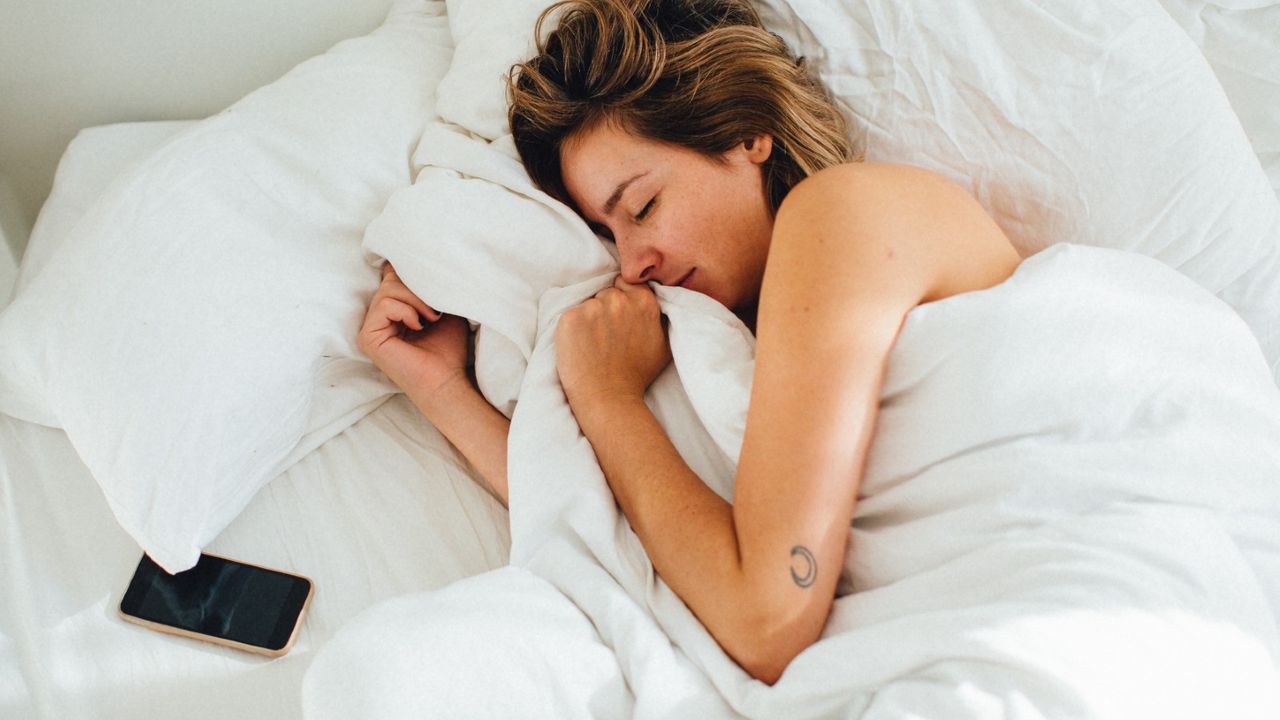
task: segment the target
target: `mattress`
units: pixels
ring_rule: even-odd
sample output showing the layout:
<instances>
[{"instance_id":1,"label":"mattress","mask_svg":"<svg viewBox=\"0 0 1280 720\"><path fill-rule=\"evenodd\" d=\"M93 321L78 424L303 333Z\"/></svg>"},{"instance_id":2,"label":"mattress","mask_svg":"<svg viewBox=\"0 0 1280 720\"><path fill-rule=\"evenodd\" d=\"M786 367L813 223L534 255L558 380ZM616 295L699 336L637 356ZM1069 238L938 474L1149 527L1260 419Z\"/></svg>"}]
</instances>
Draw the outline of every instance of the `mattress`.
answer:
<instances>
[{"instance_id":1,"label":"mattress","mask_svg":"<svg viewBox=\"0 0 1280 720\"><path fill-rule=\"evenodd\" d=\"M281 658L271 659L189 639L159 634L122 621L116 609L142 551L118 525L102 494L62 431L0 416L0 718L300 717L299 684L315 653L356 613L387 598L432 589L506 564L510 543L506 513L467 462L403 395L397 395L274 479L207 551L308 576L315 581L315 596L293 650ZM61 235L116 174L182 129L183 123L131 123L83 130L61 160L53 191L36 225L21 278L33 276Z\"/></svg>"}]
</instances>

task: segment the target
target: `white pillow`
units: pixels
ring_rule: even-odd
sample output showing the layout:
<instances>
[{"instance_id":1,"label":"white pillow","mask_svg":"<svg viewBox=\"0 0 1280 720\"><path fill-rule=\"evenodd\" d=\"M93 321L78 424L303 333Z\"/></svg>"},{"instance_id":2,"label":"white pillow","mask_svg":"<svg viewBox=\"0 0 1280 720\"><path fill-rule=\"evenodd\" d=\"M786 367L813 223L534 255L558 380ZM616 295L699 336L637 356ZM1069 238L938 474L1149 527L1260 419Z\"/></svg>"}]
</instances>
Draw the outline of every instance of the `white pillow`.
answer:
<instances>
[{"instance_id":1,"label":"white pillow","mask_svg":"<svg viewBox=\"0 0 1280 720\"><path fill-rule=\"evenodd\" d=\"M1280 3L1273 0L1160 0L1161 4L1201 50L1214 70L1245 130L1274 190L1280 195Z\"/></svg>"},{"instance_id":2,"label":"white pillow","mask_svg":"<svg viewBox=\"0 0 1280 720\"><path fill-rule=\"evenodd\" d=\"M433 110L434 90L453 52L442 3L429 0L400 0L374 33L343 42L173 139L113 183L0 317L0 410L32 422L62 427L100 485L118 521L161 566L173 573L194 565L200 551L241 511L260 487L299 457L355 421L396 390L354 347L355 333L380 274L362 260L361 233L395 189L409 184L409 154Z\"/></svg>"},{"instance_id":3,"label":"white pillow","mask_svg":"<svg viewBox=\"0 0 1280 720\"><path fill-rule=\"evenodd\" d=\"M46 265L48 259L63 242L80 219L113 181L126 170L146 159L159 147L179 133L195 125L198 121L146 121L121 123L83 128L73 138L59 160L52 187L40 210L24 252L16 287L19 293Z\"/></svg>"},{"instance_id":4,"label":"white pillow","mask_svg":"<svg viewBox=\"0 0 1280 720\"><path fill-rule=\"evenodd\" d=\"M449 22L456 49L449 70L439 85L437 111L443 120L454 123L488 140L494 140L509 132L507 117L506 80L511 66L531 57L535 49L533 29L539 14L553 2L546 0L447 0Z\"/></svg>"},{"instance_id":5,"label":"white pillow","mask_svg":"<svg viewBox=\"0 0 1280 720\"><path fill-rule=\"evenodd\" d=\"M1176 268L1227 302L1250 324L1278 381L1280 377L1280 206L1224 92L1204 56L1155 0L1131 0L1109 3L955 3L930 0L833 4L807 0L768 0L763 15L799 53L805 55L853 116L853 129L868 159L921 165L946 175L971 190L1026 256L1060 241L1116 248L1148 254Z\"/></svg>"},{"instance_id":6,"label":"white pillow","mask_svg":"<svg viewBox=\"0 0 1280 720\"><path fill-rule=\"evenodd\" d=\"M1127 249L1160 258L1230 303L1251 326L1280 381L1280 208L1217 79L1199 51L1155 0L1079 4L1067 2L958 3L930 0L835 3L818 0L757 0L764 22L810 62L852 117L853 138L869 159L917 165L945 174L971 190L1026 256L1060 241ZM458 52L440 87L441 116L489 140L507 131L501 78L533 41L531 20L517 37L496 37L482 29L536 16L548 0L450 0Z\"/></svg>"}]
</instances>

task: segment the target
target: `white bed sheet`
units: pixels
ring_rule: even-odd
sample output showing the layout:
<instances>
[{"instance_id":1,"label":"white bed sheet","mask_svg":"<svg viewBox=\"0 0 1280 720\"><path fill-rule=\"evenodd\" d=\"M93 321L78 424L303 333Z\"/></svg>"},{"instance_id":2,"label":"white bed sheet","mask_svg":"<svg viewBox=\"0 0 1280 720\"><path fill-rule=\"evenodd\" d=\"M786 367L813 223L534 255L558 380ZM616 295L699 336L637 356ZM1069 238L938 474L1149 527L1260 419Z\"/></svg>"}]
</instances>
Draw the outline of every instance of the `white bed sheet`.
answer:
<instances>
[{"instance_id":1,"label":"white bed sheet","mask_svg":"<svg viewBox=\"0 0 1280 720\"><path fill-rule=\"evenodd\" d=\"M100 491L74 453L64 432L0 416L0 718L301 717L299 686L312 657L347 620L366 607L391 597L435 588L506 564L509 539L505 510L473 480L471 468L401 394L396 396L345 432L333 438L269 484L208 551L306 575L315 581L315 597L295 646L288 655L273 660L197 641L163 635L123 622L115 611L141 552L113 518Z\"/></svg>"},{"instance_id":2,"label":"white bed sheet","mask_svg":"<svg viewBox=\"0 0 1280 720\"><path fill-rule=\"evenodd\" d=\"M97 485L62 431L0 416L0 718L138 718L301 717L300 681L315 654L346 621L366 607L395 596L441 587L452 581L506 565L510 543L506 511L477 481L474 470L403 395L397 395L271 482L208 551L306 575L315 580L315 596L295 646L288 655L274 660L188 639L163 635L123 622L116 609L142 551L116 523ZM29 278L63 234L116 174L185 127L185 123L133 123L82 130L62 159L53 190L34 231L22 275Z\"/></svg>"}]
</instances>

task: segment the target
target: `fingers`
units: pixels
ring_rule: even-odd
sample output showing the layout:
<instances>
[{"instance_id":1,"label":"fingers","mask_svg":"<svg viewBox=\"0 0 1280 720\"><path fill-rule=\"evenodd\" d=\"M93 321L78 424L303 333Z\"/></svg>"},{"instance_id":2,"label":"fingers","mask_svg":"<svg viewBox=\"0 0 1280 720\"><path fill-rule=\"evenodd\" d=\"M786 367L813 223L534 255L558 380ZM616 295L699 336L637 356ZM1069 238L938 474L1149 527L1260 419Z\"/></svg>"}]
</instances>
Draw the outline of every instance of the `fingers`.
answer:
<instances>
[{"instance_id":1,"label":"fingers","mask_svg":"<svg viewBox=\"0 0 1280 720\"><path fill-rule=\"evenodd\" d=\"M654 292L647 283L633 284L626 281L620 273L614 280L612 287L627 292Z\"/></svg>"},{"instance_id":2,"label":"fingers","mask_svg":"<svg viewBox=\"0 0 1280 720\"><path fill-rule=\"evenodd\" d=\"M374 303L370 310L370 317L374 320L381 320L381 328L393 322L398 322L415 330L423 330L425 326L420 318L418 310L412 306L396 298L386 296Z\"/></svg>"},{"instance_id":3,"label":"fingers","mask_svg":"<svg viewBox=\"0 0 1280 720\"><path fill-rule=\"evenodd\" d=\"M656 296L653 290L647 283L634 284L627 282L620 273L614 280L611 286L605 288L597 293L594 297L606 296L615 291L621 292L624 296L632 298L643 295Z\"/></svg>"},{"instance_id":4,"label":"fingers","mask_svg":"<svg viewBox=\"0 0 1280 720\"><path fill-rule=\"evenodd\" d=\"M390 262L386 262L383 267L382 283L374 300L384 296L394 298L411 306L427 320L433 322L437 321L442 317L442 313L428 305L403 283Z\"/></svg>"},{"instance_id":5,"label":"fingers","mask_svg":"<svg viewBox=\"0 0 1280 720\"><path fill-rule=\"evenodd\" d=\"M399 336L403 327L408 327L417 330L422 330L423 326L415 309L393 298L383 297L371 302L357 337L357 343L361 350L372 357L378 348Z\"/></svg>"},{"instance_id":6,"label":"fingers","mask_svg":"<svg viewBox=\"0 0 1280 720\"><path fill-rule=\"evenodd\" d=\"M596 297L616 292L629 303L645 309L646 314L659 313L659 305L655 290L647 283L633 284L623 280L622 275L618 275L611 286L598 293Z\"/></svg>"}]
</instances>

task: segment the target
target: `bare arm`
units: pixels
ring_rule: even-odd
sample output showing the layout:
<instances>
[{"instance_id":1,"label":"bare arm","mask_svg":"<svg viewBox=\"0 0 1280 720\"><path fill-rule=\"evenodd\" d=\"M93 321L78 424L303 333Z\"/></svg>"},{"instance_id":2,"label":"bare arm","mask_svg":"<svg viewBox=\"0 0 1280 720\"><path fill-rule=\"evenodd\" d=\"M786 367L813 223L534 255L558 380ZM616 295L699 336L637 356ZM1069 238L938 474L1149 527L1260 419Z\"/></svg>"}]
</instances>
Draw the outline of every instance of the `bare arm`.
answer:
<instances>
[{"instance_id":1,"label":"bare arm","mask_svg":"<svg viewBox=\"0 0 1280 720\"><path fill-rule=\"evenodd\" d=\"M465 375L461 375L431 393L421 386L406 387L406 394L427 419L455 446L480 473L504 505L508 504L507 465L507 444L510 421L486 401Z\"/></svg>"},{"instance_id":2,"label":"bare arm","mask_svg":"<svg viewBox=\"0 0 1280 720\"><path fill-rule=\"evenodd\" d=\"M693 611L730 656L754 677L773 684L793 657L818 639L833 601L861 477L874 429L885 362L906 314L916 305L945 295L945 283L974 265L1017 256L974 199L935 175L856 166L812 178L792 191L776 222L759 308L756 369L732 507L718 498L687 468L639 396L585 397L572 405L620 504L660 574Z\"/></svg>"},{"instance_id":3,"label":"bare arm","mask_svg":"<svg viewBox=\"0 0 1280 720\"><path fill-rule=\"evenodd\" d=\"M469 335L467 322L461 317L443 314L430 307L401 281L393 266L388 261L382 269L382 280L371 301L357 338L359 348L407 395L419 410L475 467L505 506L507 502L507 441L509 421L486 401L472 384L466 373L467 346Z\"/></svg>"}]
</instances>

